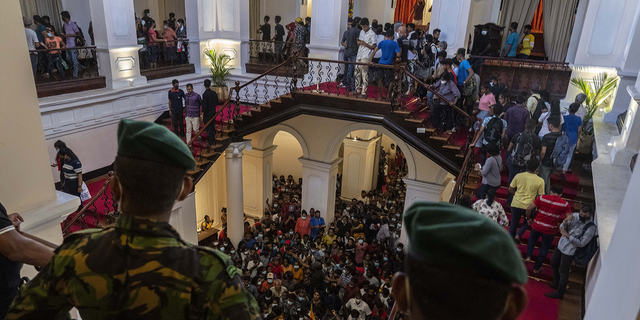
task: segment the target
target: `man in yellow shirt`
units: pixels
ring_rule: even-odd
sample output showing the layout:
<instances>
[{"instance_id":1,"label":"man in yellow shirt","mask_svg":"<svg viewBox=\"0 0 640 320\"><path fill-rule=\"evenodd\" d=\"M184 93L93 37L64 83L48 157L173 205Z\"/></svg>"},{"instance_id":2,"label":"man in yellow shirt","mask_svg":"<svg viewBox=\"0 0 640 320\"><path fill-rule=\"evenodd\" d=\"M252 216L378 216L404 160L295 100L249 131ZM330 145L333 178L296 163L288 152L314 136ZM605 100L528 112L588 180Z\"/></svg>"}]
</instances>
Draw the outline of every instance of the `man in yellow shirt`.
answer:
<instances>
[{"instance_id":1,"label":"man in yellow shirt","mask_svg":"<svg viewBox=\"0 0 640 320\"><path fill-rule=\"evenodd\" d=\"M510 234L518 243L527 228L527 224L526 217L520 230L517 230L521 216L526 216L526 210L536 197L545 194L545 185L544 180L537 175L537 170L540 164L539 160L536 158L532 158L527 164L527 171L516 175L509 186L509 193L513 195L513 198L511 204L511 217ZM516 230L518 231L516 236Z\"/></svg>"},{"instance_id":2,"label":"man in yellow shirt","mask_svg":"<svg viewBox=\"0 0 640 320\"><path fill-rule=\"evenodd\" d=\"M523 31L525 35L520 46L520 52L517 57L519 59L528 59L534 46L534 43L535 37L530 33L532 28L531 25L525 25Z\"/></svg>"}]
</instances>

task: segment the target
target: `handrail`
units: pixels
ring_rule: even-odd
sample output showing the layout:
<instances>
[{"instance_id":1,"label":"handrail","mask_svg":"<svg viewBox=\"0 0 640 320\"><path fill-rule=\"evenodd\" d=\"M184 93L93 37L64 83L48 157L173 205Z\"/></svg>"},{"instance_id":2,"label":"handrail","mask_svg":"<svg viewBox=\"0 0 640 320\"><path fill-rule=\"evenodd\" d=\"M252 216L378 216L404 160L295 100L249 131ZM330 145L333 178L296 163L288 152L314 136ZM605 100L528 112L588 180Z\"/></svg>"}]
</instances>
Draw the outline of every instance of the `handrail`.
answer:
<instances>
[{"instance_id":1,"label":"handrail","mask_svg":"<svg viewBox=\"0 0 640 320\"><path fill-rule=\"evenodd\" d=\"M151 41L146 41L136 43L138 44L143 44L158 43L158 44L170 42L190 42L190 40L185 38L186 39L179 39L181 38L174 40L165 40L161 38L159 39L161 40Z\"/></svg>"},{"instance_id":2,"label":"handrail","mask_svg":"<svg viewBox=\"0 0 640 320\"><path fill-rule=\"evenodd\" d=\"M238 82L236 82L236 87L230 88L229 91L229 98L216 113L192 138L187 144L190 149L193 144L201 135L206 129L218 116L218 115L222 113L228 105L232 97L232 92L235 90L238 94L241 89L271 73L275 70L283 66L291 60L289 59L282 63L272 68L261 74L257 77L246 83L238 87Z\"/></svg>"},{"instance_id":3,"label":"handrail","mask_svg":"<svg viewBox=\"0 0 640 320\"><path fill-rule=\"evenodd\" d=\"M396 315L398 311L398 309L397 302L394 302L394 304L392 308L390 313L389 314L388 320L394 320ZM409 288L406 288L406 290L409 290Z\"/></svg>"},{"instance_id":4,"label":"handrail","mask_svg":"<svg viewBox=\"0 0 640 320\"><path fill-rule=\"evenodd\" d=\"M23 236L39 243L50 248L55 249L59 246L58 245L30 234L25 232L20 232Z\"/></svg>"},{"instance_id":5,"label":"handrail","mask_svg":"<svg viewBox=\"0 0 640 320\"><path fill-rule=\"evenodd\" d=\"M347 64L360 65L372 67L376 67L386 69L394 69L394 65L379 64L369 63L356 62L344 61L335 60L323 59L316 58L302 57L297 57L297 59L302 60L321 62L325 62L341 64Z\"/></svg>"},{"instance_id":6,"label":"handrail","mask_svg":"<svg viewBox=\"0 0 640 320\"><path fill-rule=\"evenodd\" d=\"M555 61L536 60L528 59L522 59L512 58L502 57L488 56L470 55L469 58L475 58L489 60L497 60L513 62L529 63L542 64L561 64L567 66L569 66L569 62Z\"/></svg>"},{"instance_id":7,"label":"handrail","mask_svg":"<svg viewBox=\"0 0 640 320\"><path fill-rule=\"evenodd\" d=\"M431 86L426 84L412 74L410 73L405 69L404 72L415 81L420 85L424 86L426 88L439 98L440 100L450 104L451 102L449 101L443 96L439 93L437 91L433 90ZM464 111L455 105L451 106L468 119L470 119L471 116L465 111Z\"/></svg>"},{"instance_id":8,"label":"handrail","mask_svg":"<svg viewBox=\"0 0 640 320\"><path fill-rule=\"evenodd\" d=\"M29 50L30 53L44 52L57 51L79 50L84 49L97 49L97 47L95 46L85 46L83 47L69 47L53 49L43 49Z\"/></svg>"},{"instance_id":9,"label":"handrail","mask_svg":"<svg viewBox=\"0 0 640 320\"><path fill-rule=\"evenodd\" d=\"M71 221L64 226L62 232L63 234L67 232L71 225L72 225L79 219L83 216L90 206L94 204L97 199L104 194L110 183L110 179L113 175L113 171L108 172L108 177L105 182L103 186L98 192L97 194L93 195L91 201L78 212Z\"/></svg>"},{"instance_id":10,"label":"handrail","mask_svg":"<svg viewBox=\"0 0 640 320\"><path fill-rule=\"evenodd\" d=\"M467 170L467 166L468 166L471 158L474 154L474 146L470 145L468 148L464 161L462 165L459 173L456 179L456 183L455 185L452 193L449 200L449 203L455 204L458 194L461 185ZM475 136L475 131L474 134Z\"/></svg>"}]
</instances>

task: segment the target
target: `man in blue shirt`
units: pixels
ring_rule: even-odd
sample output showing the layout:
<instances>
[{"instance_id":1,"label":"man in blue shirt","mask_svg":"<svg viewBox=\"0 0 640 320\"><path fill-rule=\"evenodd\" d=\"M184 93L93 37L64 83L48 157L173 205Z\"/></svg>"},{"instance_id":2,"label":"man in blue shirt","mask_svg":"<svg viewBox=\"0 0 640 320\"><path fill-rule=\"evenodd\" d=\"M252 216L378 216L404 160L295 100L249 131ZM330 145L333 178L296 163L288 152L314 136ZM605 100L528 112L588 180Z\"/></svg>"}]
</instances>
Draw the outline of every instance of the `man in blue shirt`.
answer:
<instances>
[{"instance_id":1,"label":"man in blue shirt","mask_svg":"<svg viewBox=\"0 0 640 320\"><path fill-rule=\"evenodd\" d=\"M505 56L511 58L515 58L516 56L516 51L519 41L519 36L517 32L518 24L517 22L512 22L509 29L510 34L509 35L506 41L502 54L503 58Z\"/></svg>"},{"instance_id":2,"label":"man in blue shirt","mask_svg":"<svg viewBox=\"0 0 640 320\"><path fill-rule=\"evenodd\" d=\"M369 61L372 61L377 51L381 49L382 54L379 60L379 64L389 65L393 65L395 60L400 60L402 50L401 49L397 41L393 41L394 35L394 31L391 29L384 34L384 40L380 42L377 46L372 52ZM383 83L385 86L389 84L390 81L393 76L393 71L390 69L382 69L381 74L383 79ZM369 63L373 65L372 62Z\"/></svg>"},{"instance_id":3,"label":"man in blue shirt","mask_svg":"<svg viewBox=\"0 0 640 320\"><path fill-rule=\"evenodd\" d=\"M464 88L474 76L474 72L468 60L465 59L466 50L463 48L459 48L456 55L456 59L460 62L459 68L458 66L457 83L458 89L461 95L461 97L457 102L458 107L462 109L464 101L467 96L464 96ZM473 104L467 107L467 114L471 115L473 108Z\"/></svg>"},{"instance_id":4,"label":"man in blue shirt","mask_svg":"<svg viewBox=\"0 0 640 320\"><path fill-rule=\"evenodd\" d=\"M317 236L321 229L325 227L325 223L324 219L320 216L320 211L315 211L313 216L310 221L310 229L311 227L310 235L311 239L313 239ZM313 210L312 208L310 211Z\"/></svg>"}]
</instances>

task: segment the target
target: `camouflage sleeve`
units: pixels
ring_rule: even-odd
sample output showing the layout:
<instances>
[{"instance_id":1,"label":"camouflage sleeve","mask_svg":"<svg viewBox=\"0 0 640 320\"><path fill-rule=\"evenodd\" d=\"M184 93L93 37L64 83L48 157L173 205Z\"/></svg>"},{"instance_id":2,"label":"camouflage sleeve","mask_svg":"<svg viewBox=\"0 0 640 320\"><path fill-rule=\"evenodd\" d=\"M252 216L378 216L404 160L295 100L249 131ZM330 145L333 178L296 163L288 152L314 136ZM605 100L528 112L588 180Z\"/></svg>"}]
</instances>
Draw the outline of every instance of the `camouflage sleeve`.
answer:
<instances>
[{"instance_id":1,"label":"camouflage sleeve","mask_svg":"<svg viewBox=\"0 0 640 320\"><path fill-rule=\"evenodd\" d=\"M67 281L64 278L64 274L61 275L55 272L56 265L59 265L60 261L56 251L56 255L51 260L40 272L36 277L22 287L20 292L13 302L7 315L6 320L19 319L55 319L68 313L72 307L68 300L61 293Z\"/></svg>"},{"instance_id":2,"label":"camouflage sleeve","mask_svg":"<svg viewBox=\"0 0 640 320\"><path fill-rule=\"evenodd\" d=\"M206 261L202 261L202 265L210 265L205 276L205 280L208 284L207 300L205 304L207 311L207 319L224 320L256 320L260 318L258 305L254 297L245 288L241 279L241 272L231 263L230 259L217 251L215 257L211 255L204 256L203 260L215 259L215 262ZM223 263L219 263L221 259Z\"/></svg>"}]
</instances>

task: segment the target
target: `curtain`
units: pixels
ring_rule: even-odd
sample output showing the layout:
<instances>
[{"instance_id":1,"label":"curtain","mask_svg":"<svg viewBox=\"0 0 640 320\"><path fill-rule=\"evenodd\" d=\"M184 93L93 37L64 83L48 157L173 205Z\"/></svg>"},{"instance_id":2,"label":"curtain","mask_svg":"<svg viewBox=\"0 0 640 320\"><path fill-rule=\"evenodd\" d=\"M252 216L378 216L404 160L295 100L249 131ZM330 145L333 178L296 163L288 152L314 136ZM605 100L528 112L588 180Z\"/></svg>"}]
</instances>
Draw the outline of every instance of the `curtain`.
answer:
<instances>
[{"instance_id":1,"label":"curtain","mask_svg":"<svg viewBox=\"0 0 640 320\"><path fill-rule=\"evenodd\" d=\"M62 22L60 14L63 10L62 7L61 0L20 0L20 3L23 16L31 18L35 15L44 16L46 15L50 17L50 22L55 28L57 32L62 33Z\"/></svg>"},{"instance_id":2,"label":"curtain","mask_svg":"<svg viewBox=\"0 0 640 320\"><path fill-rule=\"evenodd\" d=\"M543 14L544 26L544 42L546 54L549 61L565 61L566 56L569 44L578 0L544 0Z\"/></svg>"},{"instance_id":3,"label":"curtain","mask_svg":"<svg viewBox=\"0 0 640 320\"><path fill-rule=\"evenodd\" d=\"M536 10L536 12L533 19L531 23L532 28L531 32L534 33L542 33L543 31L543 5L545 1L546 0L540 0L540 2Z\"/></svg>"},{"instance_id":4,"label":"curtain","mask_svg":"<svg viewBox=\"0 0 640 320\"><path fill-rule=\"evenodd\" d=\"M394 21L400 21L404 24L412 22L409 18L414 6L417 2L417 0L397 0L395 12L394 17Z\"/></svg>"},{"instance_id":5,"label":"curtain","mask_svg":"<svg viewBox=\"0 0 640 320\"><path fill-rule=\"evenodd\" d=\"M249 12L250 34L250 39L259 40L262 38L258 34L257 30L260 26L262 22L260 15L260 0L250 0L249 7ZM274 25L275 23L271 16L270 24Z\"/></svg>"},{"instance_id":6,"label":"curtain","mask_svg":"<svg viewBox=\"0 0 640 320\"><path fill-rule=\"evenodd\" d=\"M521 31L525 25L530 24L536 12L540 0L504 0L499 24L506 27L504 31L503 44L508 36L508 32L507 29L512 22L518 22L518 30L515 30L522 36Z\"/></svg>"}]
</instances>

